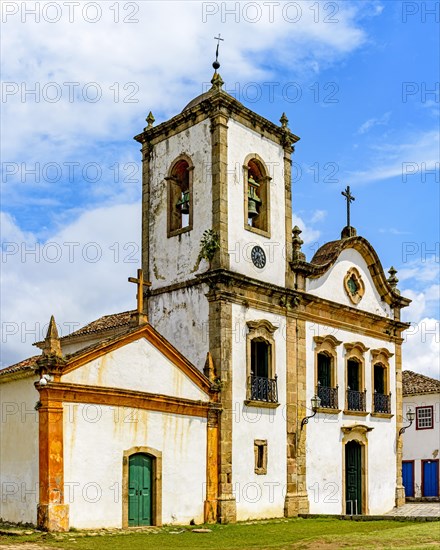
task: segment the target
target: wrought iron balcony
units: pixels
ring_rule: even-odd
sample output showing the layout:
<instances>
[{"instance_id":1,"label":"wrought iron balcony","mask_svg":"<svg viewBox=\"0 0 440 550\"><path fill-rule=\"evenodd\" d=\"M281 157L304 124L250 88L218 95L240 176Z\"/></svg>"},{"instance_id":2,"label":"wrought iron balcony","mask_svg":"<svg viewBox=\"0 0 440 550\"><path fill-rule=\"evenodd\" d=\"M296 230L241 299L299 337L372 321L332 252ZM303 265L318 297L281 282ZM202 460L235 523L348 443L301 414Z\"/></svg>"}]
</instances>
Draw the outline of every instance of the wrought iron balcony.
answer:
<instances>
[{"instance_id":1,"label":"wrought iron balcony","mask_svg":"<svg viewBox=\"0 0 440 550\"><path fill-rule=\"evenodd\" d=\"M374 412L378 413L382 413L391 414L391 394L382 394L375 391L374 394Z\"/></svg>"},{"instance_id":2,"label":"wrought iron balcony","mask_svg":"<svg viewBox=\"0 0 440 550\"><path fill-rule=\"evenodd\" d=\"M366 411L366 390L362 391L351 390L349 387L347 390L347 409L353 411Z\"/></svg>"},{"instance_id":3,"label":"wrought iron balcony","mask_svg":"<svg viewBox=\"0 0 440 550\"><path fill-rule=\"evenodd\" d=\"M321 400L320 407L338 409L338 385L335 388L323 386L318 382L317 389L317 395Z\"/></svg>"},{"instance_id":4,"label":"wrought iron balcony","mask_svg":"<svg viewBox=\"0 0 440 550\"><path fill-rule=\"evenodd\" d=\"M249 392L250 394L249 398L252 400L276 403L278 402L277 380L277 376L273 379L251 375L250 378Z\"/></svg>"}]
</instances>

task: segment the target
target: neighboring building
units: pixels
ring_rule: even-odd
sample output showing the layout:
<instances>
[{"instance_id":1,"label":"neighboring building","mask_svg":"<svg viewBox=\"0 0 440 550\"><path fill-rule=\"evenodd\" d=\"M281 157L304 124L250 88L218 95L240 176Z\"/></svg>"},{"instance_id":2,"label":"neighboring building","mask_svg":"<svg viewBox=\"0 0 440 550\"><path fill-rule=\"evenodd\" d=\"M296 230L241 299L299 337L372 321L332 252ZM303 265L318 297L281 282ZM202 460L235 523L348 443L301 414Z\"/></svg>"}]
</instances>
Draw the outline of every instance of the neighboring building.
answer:
<instances>
[{"instance_id":1,"label":"neighboring building","mask_svg":"<svg viewBox=\"0 0 440 550\"><path fill-rule=\"evenodd\" d=\"M415 418L413 424L407 428L403 435L403 480L406 496L418 498L423 497L439 497L439 473L440 429L439 419L440 407L440 381L405 369L403 373L403 406L404 418L409 409L415 412Z\"/></svg>"},{"instance_id":2,"label":"neighboring building","mask_svg":"<svg viewBox=\"0 0 440 550\"><path fill-rule=\"evenodd\" d=\"M53 319L40 355L0 372L1 395L5 412L2 427L1 469L3 493L1 517L13 521L30 521L51 529L79 528L210 521L230 521L311 513L339 514L344 513L381 514L404 502L399 431L402 424L401 364L402 333L408 325L400 321L400 310L410 302L397 291L394 269L387 280L374 248L348 224L338 239L323 245L309 263L301 250L300 229L292 228L291 155L299 138L290 131L284 113L278 126L248 109L222 89L223 82L216 71L210 90L190 102L180 114L156 126L150 113L147 127L135 139L142 144L143 178L142 221L142 271L138 275L138 311L107 316L60 340ZM312 415L311 402L317 392L321 402ZM142 274L153 284L144 292Z\"/></svg>"}]
</instances>

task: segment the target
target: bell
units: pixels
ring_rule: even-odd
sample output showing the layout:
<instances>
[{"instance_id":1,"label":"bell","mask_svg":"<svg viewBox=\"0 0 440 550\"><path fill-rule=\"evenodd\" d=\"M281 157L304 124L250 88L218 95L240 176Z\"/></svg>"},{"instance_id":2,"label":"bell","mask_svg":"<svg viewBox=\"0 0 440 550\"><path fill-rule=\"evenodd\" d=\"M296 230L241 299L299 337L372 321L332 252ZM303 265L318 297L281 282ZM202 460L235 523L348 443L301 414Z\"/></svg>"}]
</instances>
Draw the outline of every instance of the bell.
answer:
<instances>
[{"instance_id":1,"label":"bell","mask_svg":"<svg viewBox=\"0 0 440 550\"><path fill-rule=\"evenodd\" d=\"M259 185L254 179L251 175L248 180L248 218L254 218L259 214L258 210L258 206L261 205L261 200L258 196L256 191Z\"/></svg>"},{"instance_id":2,"label":"bell","mask_svg":"<svg viewBox=\"0 0 440 550\"><path fill-rule=\"evenodd\" d=\"M179 200L176 205L177 209L181 212L179 213L187 215L189 214L189 191L184 191L182 194L181 198Z\"/></svg>"},{"instance_id":3,"label":"bell","mask_svg":"<svg viewBox=\"0 0 440 550\"><path fill-rule=\"evenodd\" d=\"M255 200L250 198L248 198L248 217L252 218L257 216L258 215L257 204Z\"/></svg>"}]
</instances>

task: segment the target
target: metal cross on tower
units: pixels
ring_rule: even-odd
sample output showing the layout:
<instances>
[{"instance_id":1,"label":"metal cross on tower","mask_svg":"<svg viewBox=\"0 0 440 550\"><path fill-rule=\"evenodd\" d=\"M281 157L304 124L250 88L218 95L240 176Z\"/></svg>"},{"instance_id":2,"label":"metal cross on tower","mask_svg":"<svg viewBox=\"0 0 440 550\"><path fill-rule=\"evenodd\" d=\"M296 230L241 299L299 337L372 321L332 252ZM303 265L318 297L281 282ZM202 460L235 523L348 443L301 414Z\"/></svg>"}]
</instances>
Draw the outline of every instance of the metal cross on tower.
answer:
<instances>
[{"instance_id":1,"label":"metal cross on tower","mask_svg":"<svg viewBox=\"0 0 440 550\"><path fill-rule=\"evenodd\" d=\"M220 63L218 61L219 47L220 41L225 41L223 40L225 39L221 38L221 34L219 33L218 37L214 37L214 39L218 41L216 49L216 56L215 60L213 64L213 67L215 70L216 73L218 71L216 70L220 67Z\"/></svg>"},{"instance_id":2,"label":"metal cross on tower","mask_svg":"<svg viewBox=\"0 0 440 550\"><path fill-rule=\"evenodd\" d=\"M347 227L350 227L350 206L351 202L355 200L355 197L351 194L349 185L348 187L347 185L346 190L340 193L346 198L347 204Z\"/></svg>"}]
</instances>

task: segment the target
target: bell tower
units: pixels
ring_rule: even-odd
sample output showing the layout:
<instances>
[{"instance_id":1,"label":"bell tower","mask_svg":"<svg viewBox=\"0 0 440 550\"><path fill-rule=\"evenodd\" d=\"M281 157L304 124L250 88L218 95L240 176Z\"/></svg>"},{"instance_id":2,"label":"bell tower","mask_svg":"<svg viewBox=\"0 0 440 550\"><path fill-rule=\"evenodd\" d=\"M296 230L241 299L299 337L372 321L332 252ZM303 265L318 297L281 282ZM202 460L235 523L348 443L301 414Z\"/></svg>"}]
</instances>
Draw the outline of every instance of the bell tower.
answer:
<instances>
[{"instance_id":1,"label":"bell tower","mask_svg":"<svg viewBox=\"0 0 440 550\"><path fill-rule=\"evenodd\" d=\"M250 404L248 382L252 373L250 354L267 344L265 373L278 372L285 380L286 358L286 341L276 324L284 292L295 293L291 264L292 258L291 155L298 137L291 132L284 112L278 126L247 108L223 90L223 81L218 71L220 65L216 57L211 88L191 101L178 115L156 126L151 112L147 119L148 126L135 138L142 146L143 185L142 190L142 266L145 276L152 284L148 294L148 317L153 326L201 370L207 362L205 373L220 389L222 409L220 424L218 493L215 507L218 521L234 521L238 517L233 485L237 480L232 465L236 437L244 439L233 425L233 409L238 400ZM285 449L286 427L284 422L279 436ZM250 332L255 335L256 344L245 335ZM285 400L284 381L279 404Z\"/></svg>"}]
</instances>

